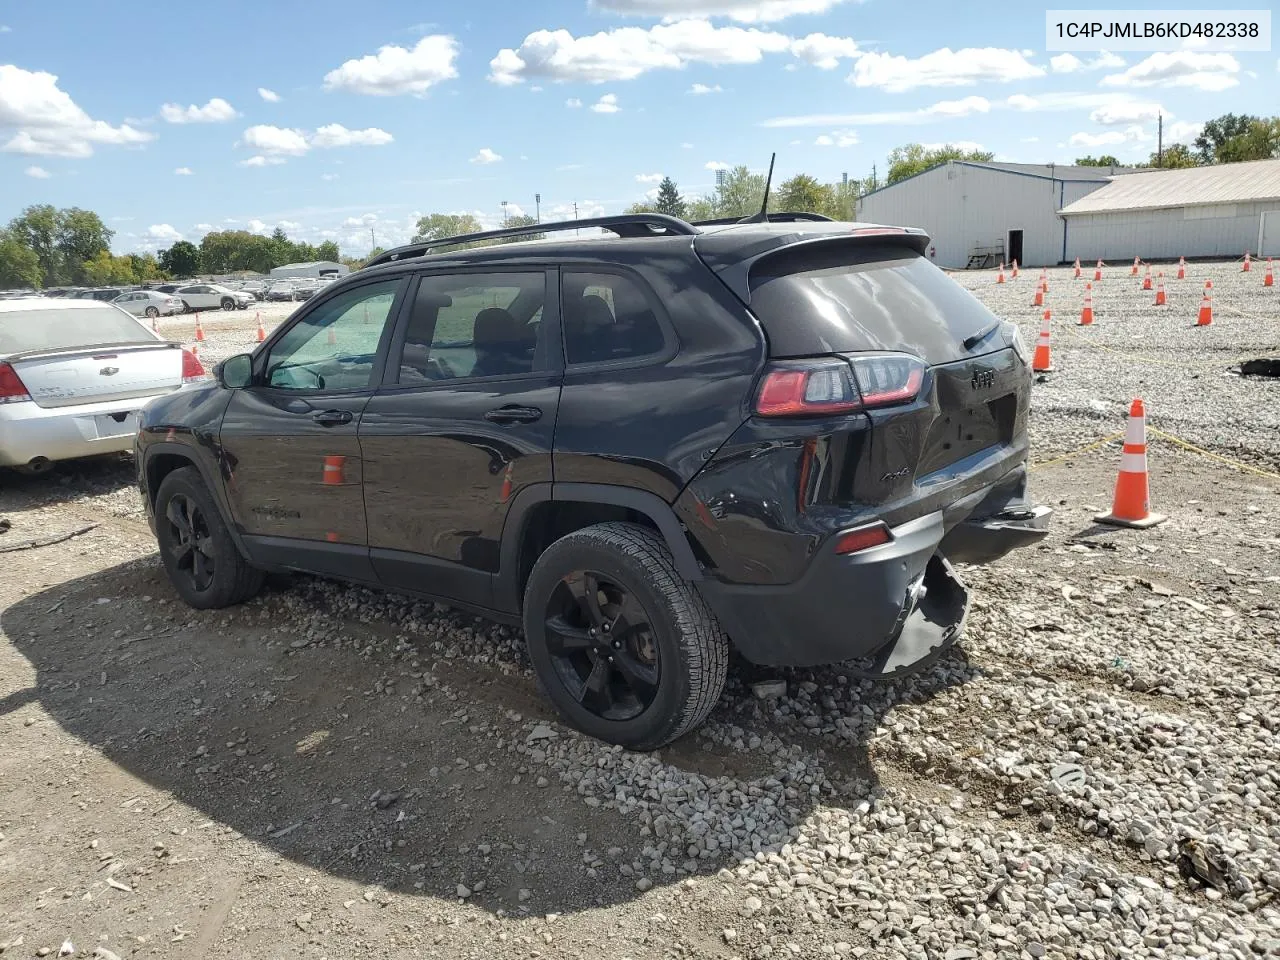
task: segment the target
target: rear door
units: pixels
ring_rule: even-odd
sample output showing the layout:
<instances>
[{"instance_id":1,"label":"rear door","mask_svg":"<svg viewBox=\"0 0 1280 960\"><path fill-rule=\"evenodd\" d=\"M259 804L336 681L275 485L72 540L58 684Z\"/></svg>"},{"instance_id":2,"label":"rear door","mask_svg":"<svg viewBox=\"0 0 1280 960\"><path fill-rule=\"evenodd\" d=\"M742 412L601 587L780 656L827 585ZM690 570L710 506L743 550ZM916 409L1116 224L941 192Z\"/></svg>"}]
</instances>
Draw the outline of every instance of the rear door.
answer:
<instances>
[{"instance_id":1,"label":"rear door","mask_svg":"<svg viewBox=\"0 0 1280 960\"><path fill-rule=\"evenodd\" d=\"M255 385L234 391L220 431L223 480L232 515L254 560L267 564L372 582L362 484L363 467L357 434L361 416L381 375L393 321L407 278L393 277L350 286L310 305L273 337L255 357Z\"/></svg>"},{"instance_id":2,"label":"rear door","mask_svg":"<svg viewBox=\"0 0 1280 960\"><path fill-rule=\"evenodd\" d=\"M552 481L552 447L560 395L561 368L558 315L553 275L540 268L466 271L422 274L394 341L383 388L370 400L359 427L373 569L385 584L483 607L493 607L492 581L499 568L499 545L510 502L526 486Z\"/></svg>"}]
</instances>

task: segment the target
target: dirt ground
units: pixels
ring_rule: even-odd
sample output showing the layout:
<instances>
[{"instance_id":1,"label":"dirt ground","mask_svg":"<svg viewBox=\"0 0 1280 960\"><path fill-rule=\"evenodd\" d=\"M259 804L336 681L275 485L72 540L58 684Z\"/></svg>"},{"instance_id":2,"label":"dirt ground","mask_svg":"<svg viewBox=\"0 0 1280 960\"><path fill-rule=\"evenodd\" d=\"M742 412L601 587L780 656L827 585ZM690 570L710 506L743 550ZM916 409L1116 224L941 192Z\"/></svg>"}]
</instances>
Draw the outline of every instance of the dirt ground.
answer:
<instances>
[{"instance_id":1,"label":"dirt ground","mask_svg":"<svg viewBox=\"0 0 1280 960\"><path fill-rule=\"evenodd\" d=\"M68 463L42 478L0 477L0 548L90 528L53 544L0 554L0 956L86 955L182 958L367 957L876 957L1280 955L1277 904L1264 894L1242 905L1186 882L1169 852L1100 825L1102 804L1149 806L1155 831L1174 838L1180 828L1178 763L1214 764L1214 742L1263 779L1214 814L1224 837L1246 836L1236 858L1262 892L1276 859L1280 738L1280 527L1280 464L1227 440L1210 451L1264 471L1255 474L1168 443L1152 442L1154 504L1170 521L1145 533L1097 526L1092 515L1108 506L1120 452L1115 444L1057 459L1124 426L1058 411L1033 425L1034 492L1059 512L1047 542L965 575L976 597L965 643L926 675L870 689L837 667L793 673L783 702L754 700L738 669L706 729L649 758L586 741L558 723L530 675L517 631L429 604L303 577L273 579L261 597L227 612L190 611L167 584L141 511L128 458ZM1130 948L1114 947L1004 906L993 863L975 852L1015 835L1032 862L1084 863L1162 899L1170 919L1138 924ZM665 849L670 811L701 811L739 804L759 821L755 855L703 845L691 856ZM894 823L874 820L877 806L943 822L965 840L945 860L895 847ZM203 354L223 357L253 344L254 310L207 318ZM1081 763L1101 779L1090 813L1044 773L1065 760ZM816 843L829 843L835 898L808 892L802 860ZM902 921L882 921L857 884L901 884ZM1222 952L1178 939L1178 917L1219 924ZM1165 742L1150 717L1207 731L1206 741ZM1041 722L1039 704L1060 712L1101 710L1104 722ZM1047 865L1028 902L1060 880ZM1121 352L1098 350L1090 363L1125 365ZM1053 387L1038 384L1033 412Z\"/></svg>"}]
</instances>

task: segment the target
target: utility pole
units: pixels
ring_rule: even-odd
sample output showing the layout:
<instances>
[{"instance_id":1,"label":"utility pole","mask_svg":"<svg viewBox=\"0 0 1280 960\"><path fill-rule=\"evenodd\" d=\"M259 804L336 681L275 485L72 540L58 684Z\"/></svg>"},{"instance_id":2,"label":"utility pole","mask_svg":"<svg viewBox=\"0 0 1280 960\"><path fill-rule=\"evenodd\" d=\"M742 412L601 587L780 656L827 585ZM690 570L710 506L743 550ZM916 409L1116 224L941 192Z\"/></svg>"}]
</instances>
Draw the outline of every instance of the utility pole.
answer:
<instances>
[{"instance_id":1,"label":"utility pole","mask_svg":"<svg viewBox=\"0 0 1280 960\"><path fill-rule=\"evenodd\" d=\"M574 220L576 221L578 218L578 205L577 200L573 201L573 206ZM575 236L579 236L579 231L575 228Z\"/></svg>"},{"instance_id":2,"label":"utility pole","mask_svg":"<svg viewBox=\"0 0 1280 960\"><path fill-rule=\"evenodd\" d=\"M541 221L540 216L540 206L541 198L540 193L535 193L535 221L540 224Z\"/></svg>"},{"instance_id":3,"label":"utility pole","mask_svg":"<svg viewBox=\"0 0 1280 960\"><path fill-rule=\"evenodd\" d=\"M1157 167L1162 167L1162 149L1163 127L1162 112L1158 114L1158 136L1157 159Z\"/></svg>"},{"instance_id":4,"label":"utility pole","mask_svg":"<svg viewBox=\"0 0 1280 960\"><path fill-rule=\"evenodd\" d=\"M371 250L376 249L377 246L376 241L375 229L372 225L370 228L371 238Z\"/></svg>"},{"instance_id":5,"label":"utility pole","mask_svg":"<svg viewBox=\"0 0 1280 960\"><path fill-rule=\"evenodd\" d=\"M504 200L500 202L503 212L502 226L505 228L508 224L508 214L507 216L508 201Z\"/></svg>"}]
</instances>

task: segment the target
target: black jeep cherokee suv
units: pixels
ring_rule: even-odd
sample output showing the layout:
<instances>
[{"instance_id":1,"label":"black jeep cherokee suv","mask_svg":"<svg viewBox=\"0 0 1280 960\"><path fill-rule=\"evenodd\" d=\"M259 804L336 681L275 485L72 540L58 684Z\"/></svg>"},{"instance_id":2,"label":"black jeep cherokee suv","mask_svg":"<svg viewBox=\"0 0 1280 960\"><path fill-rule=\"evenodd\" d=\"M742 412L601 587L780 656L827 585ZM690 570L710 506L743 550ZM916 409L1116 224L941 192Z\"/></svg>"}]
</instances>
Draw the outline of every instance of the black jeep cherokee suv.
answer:
<instances>
[{"instance_id":1,"label":"black jeep cherokee suv","mask_svg":"<svg viewBox=\"0 0 1280 960\"><path fill-rule=\"evenodd\" d=\"M927 260L924 233L781 213L764 222L699 226L661 215L637 215L496 231L394 249L314 297L253 352L223 361L213 383L187 388L146 407L138 440L139 480L168 574L186 603L207 609L242 602L260 588L264 571L296 570L404 591L523 625L534 672L567 721L596 737L637 749L656 748L696 727L712 709L724 685L730 646L754 664L806 666L853 659L866 676L892 676L933 661L958 638L969 600L949 561L987 562L1044 536L1050 511L1026 500L1029 365L1015 326L1001 321ZM524 238L536 231L547 240L465 248L476 240Z\"/></svg>"}]
</instances>

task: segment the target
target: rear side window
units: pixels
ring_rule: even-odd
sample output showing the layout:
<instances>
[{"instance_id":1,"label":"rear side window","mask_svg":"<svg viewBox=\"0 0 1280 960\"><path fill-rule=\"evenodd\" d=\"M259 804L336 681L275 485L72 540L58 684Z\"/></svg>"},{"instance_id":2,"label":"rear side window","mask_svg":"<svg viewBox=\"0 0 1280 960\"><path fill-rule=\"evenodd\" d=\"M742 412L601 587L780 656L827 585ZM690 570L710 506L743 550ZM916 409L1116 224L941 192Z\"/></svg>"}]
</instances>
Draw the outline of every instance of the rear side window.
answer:
<instances>
[{"instance_id":1,"label":"rear side window","mask_svg":"<svg viewBox=\"0 0 1280 960\"><path fill-rule=\"evenodd\" d=\"M959 346L965 338L989 325L996 317L963 288L916 251L887 244L859 241L781 252L758 263L750 273L751 307L768 334L773 357L808 356L820 353L883 350L908 352L934 364L955 359L968 352Z\"/></svg>"},{"instance_id":2,"label":"rear side window","mask_svg":"<svg viewBox=\"0 0 1280 960\"><path fill-rule=\"evenodd\" d=\"M628 360L656 355L663 351L665 342L662 328L649 300L635 281L622 275L565 271L562 282L562 304L565 344L568 364L578 364Z\"/></svg>"},{"instance_id":3,"label":"rear side window","mask_svg":"<svg viewBox=\"0 0 1280 960\"><path fill-rule=\"evenodd\" d=\"M463 378L509 376L533 373L540 365L542 338L542 317L546 296L546 274L541 272L481 273L423 276L419 283L401 353L398 382L403 386Z\"/></svg>"}]
</instances>

